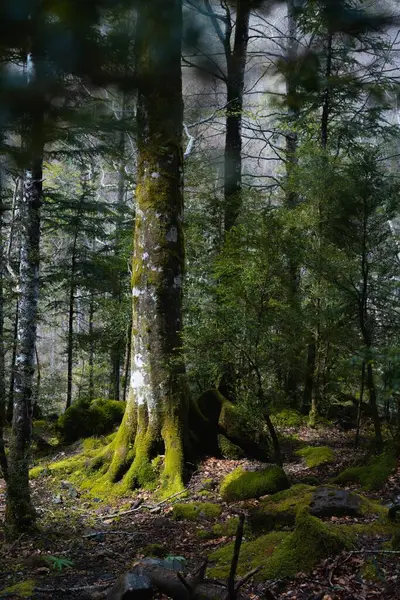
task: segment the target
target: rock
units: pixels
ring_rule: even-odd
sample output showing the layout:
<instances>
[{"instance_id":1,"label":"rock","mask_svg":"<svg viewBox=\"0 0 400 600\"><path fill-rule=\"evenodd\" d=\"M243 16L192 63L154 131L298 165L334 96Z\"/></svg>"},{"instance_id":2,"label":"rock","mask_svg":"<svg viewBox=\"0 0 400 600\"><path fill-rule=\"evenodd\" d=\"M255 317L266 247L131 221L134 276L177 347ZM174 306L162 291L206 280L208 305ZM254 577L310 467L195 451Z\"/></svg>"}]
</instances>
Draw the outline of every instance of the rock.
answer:
<instances>
[{"instance_id":1,"label":"rock","mask_svg":"<svg viewBox=\"0 0 400 600\"><path fill-rule=\"evenodd\" d=\"M361 516L361 501L359 496L345 490L327 487L320 487L315 492L310 507L310 512L313 516L320 517L343 516Z\"/></svg>"},{"instance_id":2,"label":"rock","mask_svg":"<svg viewBox=\"0 0 400 600\"><path fill-rule=\"evenodd\" d=\"M62 504L63 502L61 495L57 495L55 496L54 496L52 500L54 504Z\"/></svg>"},{"instance_id":3,"label":"rock","mask_svg":"<svg viewBox=\"0 0 400 600\"><path fill-rule=\"evenodd\" d=\"M113 587L110 591L107 597L107 600L146 600L151 598L153 594L153 587L150 580L147 576L137 572L133 573L127 572L120 576Z\"/></svg>"},{"instance_id":4,"label":"rock","mask_svg":"<svg viewBox=\"0 0 400 600\"><path fill-rule=\"evenodd\" d=\"M66 481L62 481L61 484L61 488L67 490L68 496L73 499L79 497L79 493L77 490L70 482Z\"/></svg>"}]
</instances>

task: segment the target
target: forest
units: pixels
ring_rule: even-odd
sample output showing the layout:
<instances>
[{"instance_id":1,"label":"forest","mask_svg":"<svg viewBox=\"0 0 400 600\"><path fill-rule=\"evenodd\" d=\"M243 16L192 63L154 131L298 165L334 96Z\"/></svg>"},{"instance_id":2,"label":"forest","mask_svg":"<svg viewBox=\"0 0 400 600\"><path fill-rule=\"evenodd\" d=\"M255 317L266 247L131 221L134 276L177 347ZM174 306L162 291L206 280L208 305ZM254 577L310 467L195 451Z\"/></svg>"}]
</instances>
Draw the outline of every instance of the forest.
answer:
<instances>
[{"instance_id":1,"label":"forest","mask_svg":"<svg viewBox=\"0 0 400 600\"><path fill-rule=\"evenodd\" d=\"M400 597L400 236L400 6L395 0L0 0L0 598L119 600L165 598L176 600L390 600Z\"/></svg>"}]
</instances>

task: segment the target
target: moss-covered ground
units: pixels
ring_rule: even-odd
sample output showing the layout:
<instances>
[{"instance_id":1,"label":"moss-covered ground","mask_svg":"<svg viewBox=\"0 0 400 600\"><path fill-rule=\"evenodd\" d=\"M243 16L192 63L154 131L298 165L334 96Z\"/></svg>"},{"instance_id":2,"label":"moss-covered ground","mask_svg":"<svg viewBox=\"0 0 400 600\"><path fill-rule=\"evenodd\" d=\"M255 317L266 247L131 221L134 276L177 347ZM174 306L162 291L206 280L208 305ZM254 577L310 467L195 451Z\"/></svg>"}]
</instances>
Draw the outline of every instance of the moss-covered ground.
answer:
<instances>
[{"instance_id":1,"label":"moss-covered ground","mask_svg":"<svg viewBox=\"0 0 400 600\"><path fill-rule=\"evenodd\" d=\"M275 597L290 590L299 597L330 596L336 599L327 576L333 571L332 585L338 588L346 586L355 598L372 590L377 600L400 597L400 582L390 577L398 570L398 554L358 554L363 549L400 551L400 514L395 524L387 519L387 506L393 489L400 486L400 476L394 454L389 450L381 456L366 455L364 451L354 452L351 434L333 432L331 427L308 428L304 416L290 413L282 416L282 431L294 449L282 470L272 465L239 458L204 460L187 482L186 492L165 499L158 487L165 457L157 457L152 463L153 482L133 493L120 483L114 484L106 475L105 468L93 469L93 459L115 442L115 434L84 439L69 446L57 446L53 427L48 432L44 423L36 423L37 431L45 432L53 447L44 453L37 450L31 472L31 487L38 514L38 532L35 538L25 536L14 545L0 536L0 597L32 597L36 600L47 600L60 583L70 590L70 597L77 600L82 592L72 590L88 585L93 587L93 595L103 590L121 571L128 570L134 561L147 556L155 558L185 557L189 570L198 566L205 555L210 559L208 575L223 579L228 573L240 512L245 512L246 520L238 570L239 576L260 565L261 569L256 576L261 593L250 588L246 591L258 600L272 580L281 582L271 587ZM345 485L361 497L361 516L318 519L310 515L308 511L315 489L330 485L342 490ZM4 497L4 484L0 483L0 510ZM356 560L347 560L352 550L357 550Z\"/></svg>"}]
</instances>

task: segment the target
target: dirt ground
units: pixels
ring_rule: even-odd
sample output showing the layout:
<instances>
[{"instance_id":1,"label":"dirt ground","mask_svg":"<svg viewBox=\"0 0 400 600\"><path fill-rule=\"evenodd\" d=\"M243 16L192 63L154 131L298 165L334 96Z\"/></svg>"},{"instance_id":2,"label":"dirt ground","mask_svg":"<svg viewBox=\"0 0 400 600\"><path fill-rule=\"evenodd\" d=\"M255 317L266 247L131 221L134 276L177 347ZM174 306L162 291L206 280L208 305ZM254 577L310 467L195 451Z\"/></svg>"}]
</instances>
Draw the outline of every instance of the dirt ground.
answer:
<instances>
[{"instance_id":1,"label":"dirt ground","mask_svg":"<svg viewBox=\"0 0 400 600\"><path fill-rule=\"evenodd\" d=\"M200 539L196 531L212 526L216 522L223 522L243 511L242 503L230 504L224 503L218 493L219 481L237 466L250 462L208 458L203 461L188 483L189 495L184 501L206 500L200 493L205 478L213 480L206 501L222 504L222 515L215 521L179 521L171 518L173 503L181 501L178 496L160 504L149 493L139 492L134 496L109 503L96 499L89 501L67 482L53 481L51 477L32 480L33 499L38 515L39 532L33 537L24 534L11 543L5 540L3 525L5 506L5 484L0 479L0 591L19 582L35 581L25 596L36 600L65 599L99 600L105 597L118 575L128 570L136 560L145 556L146 545L160 544L167 554L186 558L188 570L195 569L210 552L231 538ZM320 563L311 574L299 574L294 578L259 583L249 582L242 592L244 597L252 599L330 600L394 600L400 597L400 553L382 551L383 538L362 539L356 551L342 553ZM322 484L363 454L354 450L354 433L334 429L314 430L303 428L296 431L297 438L304 443L330 446L335 450L336 462L309 469L295 454L290 441L285 442L285 454L289 461L283 466L293 484L310 475L317 477ZM383 488L372 496L387 505L400 491L400 465ZM378 576L373 580L362 577L364 562L373 560ZM68 456L69 450L65 448L63 457ZM60 453L52 459L60 460Z\"/></svg>"}]
</instances>

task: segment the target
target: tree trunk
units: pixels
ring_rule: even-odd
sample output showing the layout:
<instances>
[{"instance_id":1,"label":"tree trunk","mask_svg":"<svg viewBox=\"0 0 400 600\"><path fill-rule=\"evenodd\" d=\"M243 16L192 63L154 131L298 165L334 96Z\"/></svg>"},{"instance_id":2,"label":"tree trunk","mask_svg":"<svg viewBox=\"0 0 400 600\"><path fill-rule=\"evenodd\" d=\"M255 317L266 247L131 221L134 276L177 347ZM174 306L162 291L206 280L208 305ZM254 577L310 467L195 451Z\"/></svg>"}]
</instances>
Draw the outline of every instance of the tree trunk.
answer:
<instances>
[{"instance_id":1,"label":"tree trunk","mask_svg":"<svg viewBox=\"0 0 400 600\"><path fill-rule=\"evenodd\" d=\"M18 323L19 307L19 300L17 296L15 311L15 315L13 333L13 338L12 353L10 367L10 371L9 390L7 404L7 422L11 424L13 416L14 393L15 381L15 370L17 350Z\"/></svg>"},{"instance_id":2,"label":"tree trunk","mask_svg":"<svg viewBox=\"0 0 400 600\"><path fill-rule=\"evenodd\" d=\"M128 328L126 343L125 356L124 372L123 379L123 390L122 399L125 403L127 395L128 381L130 369L131 357L131 352L132 330L132 321L130 321Z\"/></svg>"},{"instance_id":3,"label":"tree trunk","mask_svg":"<svg viewBox=\"0 0 400 600\"><path fill-rule=\"evenodd\" d=\"M294 182L294 174L297 164L298 134L296 128L299 117L299 110L297 98L297 87L294 66L298 55L297 24L294 0L287 0L288 36L287 53L287 59L289 63L288 72L286 79L286 91L288 111L287 116L289 131L286 136L286 150L285 154L286 162L286 182L285 203L287 208L292 209L298 205L299 199L298 195L293 188ZM289 281L289 303L294 315L298 315L300 310L299 285L300 280L298 260L291 254L288 261ZM296 406L296 401L298 381L298 372L294 363L288 369L285 382L285 390L292 405ZM296 339L292 338L297 331L288 331L292 347L296 347Z\"/></svg>"},{"instance_id":4,"label":"tree trunk","mask_svg":"<svg viewBox=\"0 0 400 600\"><path fill-rule=\"evenodd\" d=\"M230 33L225 43L227 67L227 106L226 129L224 160L224 229L228 233L235 224L240 213L242 202L241 196L242 192L242 118L245 72L247 57L247 50L249 34L249 22L251 3L246 0L236 0L236 11L235 34L233 50L230 52Z\"/></svg>"},{"instance_id":5,"label":"tree trunk","mask_svg":"<svg viewBox=\"0 0 400 600\"><path fill-rule=\"evenodd\" d=\"M309 344L308 353L305 393L311 400L310 424L313 422L318 414L318 405L316 383L316 375L319 375L320 327L321 297L321 265L322 223L322 206L319 199L317 208L318 212L317 253L318 268L317 279L317 292L316 305L317 321L315 327L314 340ZM323 92L322 99L322 111L320 132L321 140L321 147L323 151L327 150L329 130L329 119L331 108L331 95L330 80L332 72L332 57L333 33L327 34L327 44L325 74L326 86ZM312 364L314 368L311 370Z\"/></svg>"},{"instance_id":6,"label":"tree trunk","mask_svg":"<svg viewBox=\"0 0 400 600\"><path fill-rule=\"evenodd\" d=\"M126 140L125 141L126 133L121 129L119 141L119 155L120 153L118 176L117 209L117 216L115 234L115 256L118 257L120 253L121 238L124 214L126 209L125 163L124 160ZM119 400L120 398L121 368L123 345L123 339L119 336L112 345L110 354L111 362L111 369L109 395L110 399ZM121 307L122 297L122 292L121 275L117 273L113 288L113 297L116 303ZM122 98L121 118L124 120L127 101L125 92Z\"/></svg>"},{"instance_id":7,"label":"tree trunk","mask_svg":"<svg viewBox=\"0 0 400 600\"><path fill-rule=\"evenodd\" d=\"M73 370L73 342L74 326L75 304L76 280L76 258L77 236L77 232L75 232L72 251L71 262L70 291L69 289L68 318L67 350L67 388L66 409L70 408L72 401Z\"/></svg>"},{"instance_id":8,"label":"tree trunk","mask_svg":"<svg viewBox=\"0 0 400 600\"><path fill-rule=\"evenodd\" d=\"M94 299L92 290L90 294L89 317L89 379L89 399L91 402L94 398L94 339L93 341L94 325L93 321L94 315Z\"/></svg>"},{"instance_id":9,"label":"tree trunk","mask_svg":"<svg viewBox=\"0 0 400 600\"><path fill-rule=\"evenodd\" d=\"M357 449L359 445L360 432L361 418L365 384L365 377L366 363L364 359L362 363L360 388L359 399L357 407L356 435L355 438L355 448Z\"/></svg>"},{"instance_id":10,"label":"tree trunk","mask_svg":"<svg viewBox=\"0 0 400 600\"><path fill-rule=\"evenodd\" d=\"M33 114L31 118L29 133L30 137L27 147L31 163L25 172L21 210L21 251L19 280L18 347L15 368L14 406L8 468L6 518L6 526L11 534L25 531L35 522L35 512L31 503L29 483L29 462L32 428L32 409L33 379L35 367L35 352L39 287L40 208L42 197L42 168L43 160L42 119L40 114Z\"/></svg>"},{"instance_id":11,"label":"tree trunk","mask_svg":"<svg viewBox=\"0 0 400 600\"><path fill-rule=\"evenodd\" d=\"M383 441L381 429L381 425L379 415L377 403L377 396L372 364L368 360L367 367L367 385L369 393L369 402L371 410L372 417L374 425L376 446L378 451L381 451L383 447Z\"/></svg>"},{"instance_id":12,"label":"tree trunk","mask_svg":"<svg viewBox=\"0 0 400 600\"><path fill-rule=\"evenodd\" d=\"M5 382L5 364L4 341L4 297L3 288L4 266L3 228L3 213L5 209L3 199L4 188L3 187L2 167L0 164L0 474L2 473L5 479L7 476L7 459L6 459L3 433L6 420L6 405Z\"/></svg>"},{"instance_id":13,"label":"tree trunk","mask_svg":"<svg viewBox=\"0 0 400 600\"><path fill-rule=\"evenodd\" d=\"M165 494L182 489L184 450L184 436L187 411L187 397L185 383L185 372L181 349L182 313L182 281L184 265L184 251L182 225L183 213L183 195L182 118L183 114L181 64L182 0L155 0L150 3L140 3L138 11L137 34L137 75L139 83L137 117L138 149L138 171L137 175L135 237L132 273L133 298L131 379L126 412L115 441L115 449L108 475L113 482L124 476L122 485L127 488L147 484L155 479L151 459L159 452L166 454L160 483Z\"/></svg>"}]
</instances>

